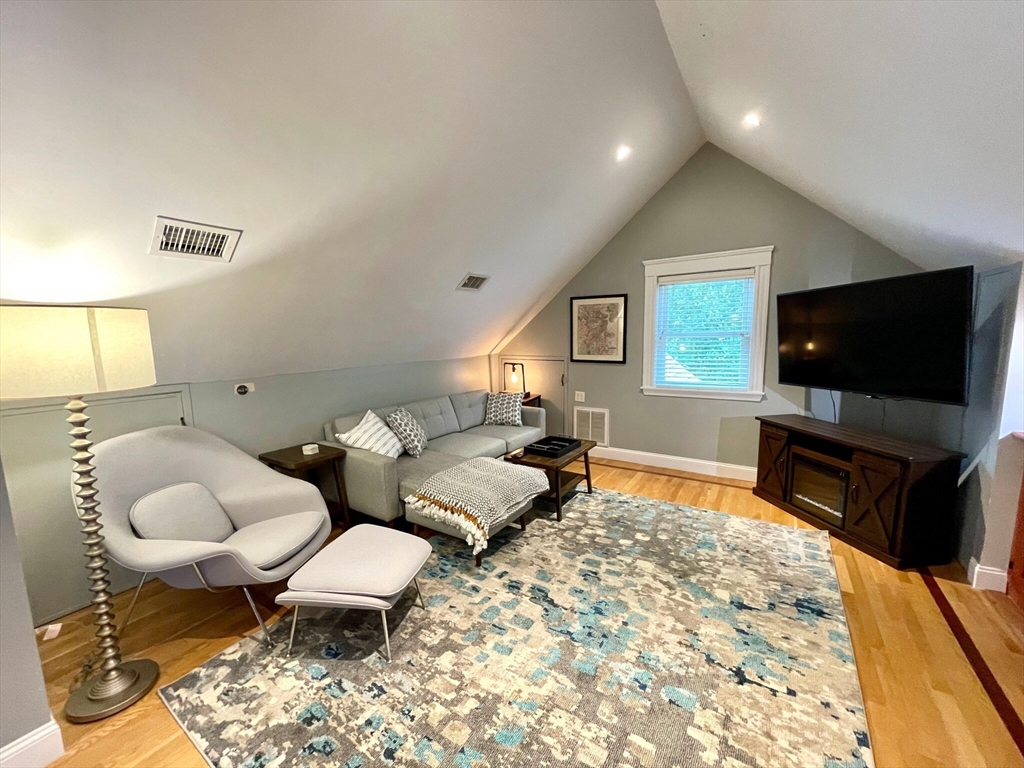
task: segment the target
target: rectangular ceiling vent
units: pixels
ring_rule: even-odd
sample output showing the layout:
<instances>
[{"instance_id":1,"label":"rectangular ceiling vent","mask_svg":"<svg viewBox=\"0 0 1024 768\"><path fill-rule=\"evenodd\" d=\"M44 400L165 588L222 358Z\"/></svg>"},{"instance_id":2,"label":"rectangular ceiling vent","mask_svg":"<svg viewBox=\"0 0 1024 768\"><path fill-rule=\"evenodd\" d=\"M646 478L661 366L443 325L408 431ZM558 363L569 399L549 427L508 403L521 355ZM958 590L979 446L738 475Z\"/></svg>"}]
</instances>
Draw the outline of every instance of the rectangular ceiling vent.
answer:
<instances>
[{"instance_id":1,"label":"rectangular ceiling vent","mask_svg":"<svg viewBox=\"0 0 1024 768\"><path fill-rule=\"evenodd\" d=\"M233 255L242 231L158 216L149 253L153 255L162 255L225 262L230 262Z\"/></svg>"},{"instance_id":2,"label":"rectangular ceiling vent","mask_svg":"<svg viewBox=\"0 0 1024 768\"><path fill-rule=\"evenodd\" d=\"M490 277L486 276L469 273L463 279L457 289L460 290L475 291L479 291Z\"/></svg>"},{"instance_id":3,"label":"rectangular ceiling vent","mask_svg":"<svg viewBox=\"0 0 1024 768\"><path fill-rule=\"evenodd\" d=\"M593 440L600 446L609 447L609 409L582 407L574 407L574 437L578 439Z\"/></svg>"}]
</instances>

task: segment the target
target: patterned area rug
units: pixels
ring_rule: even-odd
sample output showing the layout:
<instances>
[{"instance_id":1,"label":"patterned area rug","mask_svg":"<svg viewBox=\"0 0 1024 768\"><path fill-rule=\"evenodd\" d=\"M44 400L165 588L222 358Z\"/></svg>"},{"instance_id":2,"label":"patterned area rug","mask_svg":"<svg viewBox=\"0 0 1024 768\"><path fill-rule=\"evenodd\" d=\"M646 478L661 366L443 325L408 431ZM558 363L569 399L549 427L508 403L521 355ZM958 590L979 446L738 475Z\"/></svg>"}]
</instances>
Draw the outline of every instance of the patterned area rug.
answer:
<instances>
[{"instance_id":1,"label":"patterned area rug","mask_svg":"<svg viewBox=\"0 0 1024 768\"><path fill-rule=\"evenodd\" d=\"M162 699L211 765L221 768L285 768L415 766L567 768L645 766L866 768L872 761L858 678L827 535L606 491L577 495L567 506L564 522L536 519L524 533L508 531L495 538L479 570L465 545L439 535L421 582L429 610L414 606L414 590L389 614L394 661L388 665L374 651L382 641L379 615L369 612L306 612L299 623L292 657L249 637L160 691ZM276 638L287 640L288 620L275 627Z\"/></svg>"}]
</instances>

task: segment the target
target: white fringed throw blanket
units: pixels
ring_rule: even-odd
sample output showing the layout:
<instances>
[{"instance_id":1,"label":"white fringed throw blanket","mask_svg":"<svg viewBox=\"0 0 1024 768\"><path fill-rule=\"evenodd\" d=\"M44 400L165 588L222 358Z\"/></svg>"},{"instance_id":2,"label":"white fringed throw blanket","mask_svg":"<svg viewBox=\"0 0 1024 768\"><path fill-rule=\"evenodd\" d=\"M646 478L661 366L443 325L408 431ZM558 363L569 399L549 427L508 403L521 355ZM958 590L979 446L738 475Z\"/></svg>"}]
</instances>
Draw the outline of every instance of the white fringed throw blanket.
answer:
<instances>
[{"instance_id":1,"label":"white fringed throw blanket","mask_svg":"<svg viewBox=\"0 0 1024 768\"><path fill-rule=\"evenodd\" d=\"M506 518L510 512L549 488L547 476L542 470L512 464L492 458L476 458L436 474L426 480L416 493L405 498L406 505L426 517L448 524L464 533L475 555L486 548L490 527Z\"/></svg>"}]
</instances>

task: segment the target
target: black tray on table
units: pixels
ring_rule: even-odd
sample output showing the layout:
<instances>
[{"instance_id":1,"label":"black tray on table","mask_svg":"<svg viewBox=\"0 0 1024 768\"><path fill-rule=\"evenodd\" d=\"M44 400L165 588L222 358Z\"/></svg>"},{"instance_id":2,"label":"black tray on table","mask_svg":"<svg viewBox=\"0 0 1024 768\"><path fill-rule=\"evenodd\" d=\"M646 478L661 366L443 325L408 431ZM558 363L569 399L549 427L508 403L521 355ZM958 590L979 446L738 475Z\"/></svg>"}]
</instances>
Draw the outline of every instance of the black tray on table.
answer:
<instances>
[{"instance_id":1,"label":"black tray on table","mask_svg":"<svg viewBox=\"0 0 1024 768\"><path fill-rule=\"evenodd\" d=\"M580 447L582 441L570 437L552 436L548 436L534 443L525 446L524 453L534 455L550 458L559 458Z\"/></svg>"}]
</instances>

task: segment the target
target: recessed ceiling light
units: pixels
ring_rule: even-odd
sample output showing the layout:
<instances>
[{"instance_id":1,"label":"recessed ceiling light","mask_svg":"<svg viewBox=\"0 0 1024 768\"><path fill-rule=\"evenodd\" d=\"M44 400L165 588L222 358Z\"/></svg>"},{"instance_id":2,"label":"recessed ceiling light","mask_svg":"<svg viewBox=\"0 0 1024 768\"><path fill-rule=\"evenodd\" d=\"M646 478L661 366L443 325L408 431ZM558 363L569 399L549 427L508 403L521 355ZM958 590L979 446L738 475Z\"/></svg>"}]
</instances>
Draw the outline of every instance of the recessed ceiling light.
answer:
<instances>
[{"instance_id":1,"label":"recessed ceiling light","mask_svg":"<svg viewBox=\"0 0 1024 768\"><path fill-rule=\"evenodd\" d=\"M616 152L616 159L618 162L622 162L630 156L633 150L628 146L624 145L620 145Z\"/></svg>"},{"instance_id":2,"label":"recessed ceiling light","mask_svg":"<svg viewBox=\"0 0 1024 768\"><path fill-rule=\"evenodd\" d=\"M749 128L757 128L760 124L760 117L756 113L752 112L746 115L743 120L744 125Z\"/></svg>"}]
</instances>

